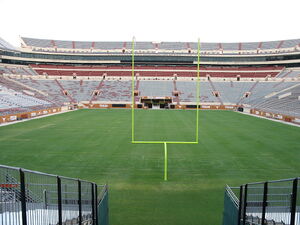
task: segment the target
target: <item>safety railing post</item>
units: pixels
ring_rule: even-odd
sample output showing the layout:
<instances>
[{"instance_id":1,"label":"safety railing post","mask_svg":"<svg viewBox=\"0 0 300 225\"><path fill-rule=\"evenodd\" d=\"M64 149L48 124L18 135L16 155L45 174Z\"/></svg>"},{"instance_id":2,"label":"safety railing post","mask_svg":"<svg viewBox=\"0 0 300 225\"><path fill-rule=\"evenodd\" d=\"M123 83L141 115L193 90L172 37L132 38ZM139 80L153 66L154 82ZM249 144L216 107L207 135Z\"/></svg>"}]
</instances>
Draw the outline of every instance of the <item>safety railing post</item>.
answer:
<instances>
[{"instance_id":1,"label":"safety railing post","mask_svg":"<svg viewBox=\"0 0 300 225\"><path fill-rule=\"evenodd\" d=\"M237 225L240 225L241 218L242 208L243 192L243 187L241 184L240 188L239 199L239 207L238 212Z\"/></svg>"},{"instance_id":2,"label":"safety railing post","mask_svg":"<svg viewBox=\"0 0 300 225\"><path fill-rule=\"evenodd\" d=\"M27 225L27 221L26 208L26 188L25 179L25 175L22 169L19 170L20 174L20 185L21 197L21 201L22 217L22 225Z\"/></svg>"},{"instance_id":3,"label":"safety railing post","mask_svg":"<svg viewBox=\"0 0 300 225\"><path fill-rule=\"evenodd\" d=\"M98 199L97 201L98 191L98 187L96 183L95 185L95 207L96 211L95 218L95 224L98 225L98 209L99 211L98 206L98 201L97 203Z\"/></svg>"},{"instance_id":4,"label":"safety railing post","mask_svg":"<svg viewBox=\"0 0 300 225\"><path fill-rule=\"evenodd\" d=\"M79 215L79 224L81 225L82 223L82 198L81 194L82 196L81 191L81 182L78 178L78 199Z\"/></svg>"},{"instance_id":5,"label":"safety railing post","mask_svg":"<svg viewBox=\"0 0 300 225\"><path fill-rule=\"evenodd\" d=\"M91 183L92 193L92 215L93 225L96 225L96 218L95 213L96 215L95 208L96 210L95 205L96 200L95 197L95 187L94 183Z\"/></svg>"},{"instance_id":6,"label":"safety railing post","mask_svg":"<svg viewBox=\"0 0 300 225\"><path fill-rule=\"evenodd\" d=\"M241 224L245 225L246 223L246 217L247 201L247 197L248 185L247 183L244 187L244 191L243 204L243 223Z\"/></svg>"},{"instance_id":7,"label":"safety railing post","mask_svg":"<svg viewBox=\"0 0 300 225\"><path fill-rule=\"evenodd\" d=\"M268 182L265 182L264 185L263 199L262 210L262 216L261 225L264 225L265 223L265 218L267 203L268 187Z\"/></svg>"},{"instance_id":8,"label":"safety railing post","mask_svg":"<svg viewBox=\"0 0 300 225\"><path fill-rule=\"evenodd\" d=\"M61 179L58 175L57 177L57 185L58 201L58 225L62 225L62 194Z\"/></svg>"},{"instance_id":9,"label":"safety railing post","mask_svg":"<svg viewBox=\"0 0 300 225\"><path fill-rule=\"evenodd\" d=\"M295 221L297 202L297 194L298 182L298 178L295 178L293 181L293 186L291 198L291 212L290 225L295 225Z\"/></svg>"}]
</instances>

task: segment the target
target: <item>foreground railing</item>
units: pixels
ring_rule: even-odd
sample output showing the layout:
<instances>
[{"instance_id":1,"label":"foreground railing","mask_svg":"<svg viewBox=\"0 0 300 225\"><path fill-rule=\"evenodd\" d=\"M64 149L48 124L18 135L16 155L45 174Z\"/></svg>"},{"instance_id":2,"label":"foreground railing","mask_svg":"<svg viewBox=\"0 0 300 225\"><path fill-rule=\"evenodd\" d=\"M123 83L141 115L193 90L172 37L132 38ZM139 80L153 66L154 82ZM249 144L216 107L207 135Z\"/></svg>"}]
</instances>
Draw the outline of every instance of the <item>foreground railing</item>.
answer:
<instances>
[{"instance_id":1,"label":"foreground railing","mask_svg":"<svg viewBox=\"0 0 300 225\"><path fill-rule=\"evenodd\" d=\"M239 199L236 197L234 192L232 191L237 188L231 188L228 186L226 186L225 191L224 198L224 202L223 221L223 225L229 225L227 224L234 225L238 225L238 219Z\"/></svg>"},{"instance_id":2,"label":"foreground railing","mask_svg":"<svg viewBox=\"0 0 300 225\"><path fill-rule=\"evenodd\" d=\"M42 173L19 168L9 167L0 165L0 225L74 225L85 225L94 224L105 225L109 223L100 223L101 217L109 217L106 215L97 213L98 209L97 190L99 189L108 196L107 186L98 186L94 183L82 180ZM106 204L106 210L108 213L108 204Z\"/></svg>"},{"instance_id":3,"label":"foreground railing","mask_svg":"<svg viewBox=\"0 0 300 225\"><path fill-rule=\"evenodd\" d=\"M223 225L266 225L270 224L275 225L300 225L300 191L299 178L292 179L253 183L250 183L243 185L238 188L234 188L226 187L224 201Z\"/></svg>"},{"instance_id":4,"label":"foreground railing","mask_svg":"<svg viewBox=\"0 0 300 225\"><path fill-rule=\"evenodd\" d=\"M98 217L98 224L105 225L109 225L109 215L108 198L108 193L107 186L104 186L104 187L101 192L98 196L98 211L97 209Z\"/></svg>"}]
</instances>

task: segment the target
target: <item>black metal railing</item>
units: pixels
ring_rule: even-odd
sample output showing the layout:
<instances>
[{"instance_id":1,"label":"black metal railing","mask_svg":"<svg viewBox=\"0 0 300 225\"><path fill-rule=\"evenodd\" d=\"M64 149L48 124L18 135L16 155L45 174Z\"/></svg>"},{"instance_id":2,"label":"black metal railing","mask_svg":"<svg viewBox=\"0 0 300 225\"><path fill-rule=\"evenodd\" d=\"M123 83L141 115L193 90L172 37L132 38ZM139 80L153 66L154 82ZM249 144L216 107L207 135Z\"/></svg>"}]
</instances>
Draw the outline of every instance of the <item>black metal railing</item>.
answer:
<instances>
[{"instance_id":1,"label":"black metal railing","mask_svg":"<svg viewBox=\"0 0 300 225\"><path fill-rule=\"evenodd\" d=\"M5 166L0 165L0 225L64 225L68 224L89 225L106 225L109 223L101 224L97 222L102 220L97 216L108 217L108 215L98 213L98 207L100 200L97 199L97 190L101 188L101 193L103 192L108 196L108 189L106 185L98 186L95 183L82 180L38 172L24 169ZM106 204L106 210L108 213L108 204Z\"/></svg>"},{"instance_id":2,"label":"black metal railing","mask_svg":"<svg viewBox=\"0 0 300 225\"><path fill-rule=\"evenodd\" d=\"M294 179L290 179L251 183L242 185L238 188L234 188L226 187L224 202L223 225L233 225L231 224L243 225L300 225L300 191L299 178L292 178ZM238 205L238 207L232 207ZM235 213L237 209L238 213Z\"/></svg>"}]
</instances>

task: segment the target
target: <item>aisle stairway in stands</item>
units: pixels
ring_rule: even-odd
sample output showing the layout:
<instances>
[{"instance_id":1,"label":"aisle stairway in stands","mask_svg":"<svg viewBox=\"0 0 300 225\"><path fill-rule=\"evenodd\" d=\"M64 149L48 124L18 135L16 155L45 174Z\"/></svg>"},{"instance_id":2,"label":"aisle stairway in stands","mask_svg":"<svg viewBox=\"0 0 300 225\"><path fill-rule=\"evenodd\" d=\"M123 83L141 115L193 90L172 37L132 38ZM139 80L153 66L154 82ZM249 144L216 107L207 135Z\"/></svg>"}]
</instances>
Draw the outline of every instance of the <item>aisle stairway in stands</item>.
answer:
<instances>
[{"instance_id":1,"label":"aisle stairway in stands","mask_svg":"<svg viewBox=\"0 0 300 225\"><path fill-rule=\"evenodd\" d=\"M91 97L89 102L92 103L93 101L97 101L102 90L101 89L102 85L103 87L104 78L102 78L98 85L95 89L94 91L93 89L93 95Z\"/></svg>"},{"instance_id":2,"label":"aisle stairway in stands","mask_svg":"<svg viewBox=\"0 0 300 225\"><path fill-rule=\"evenodd\" d=\"M209 80L209 84L211 85L213 92L218 93L220 93L218 91L215 87L212 81L211 80L210 78ZM220 104L223 105L223 103L222 99L221 99L219 94L216 96Z\"/></svg>"},{"instance_id":3,"label":"aisle stairway in stands","mask_svg":"<svg viewBox=\"0 0 300 225\"><path fill-rule=\"evenodd\" d=\"M71 103L75 103L76 102L70 94L62 85L56 78L55 81L57 85L58 85L61 90L61 94L67 96L69 99Z\"/></svg>"},{"instance_id":4,"label":"aisle stairway in stands","mask_svg":"<svg viewBox=\"0 0 300 225\"><path fill-rule=\"evenodd\" d=\"M176 82L175 78L173 81L173 89L174 93L175 93L179 94L177 96L176 95L174 99L177 105L181 104L180 103L180 96L179 98L180 93L178 93Z\"/></svg>"}]
</instances>

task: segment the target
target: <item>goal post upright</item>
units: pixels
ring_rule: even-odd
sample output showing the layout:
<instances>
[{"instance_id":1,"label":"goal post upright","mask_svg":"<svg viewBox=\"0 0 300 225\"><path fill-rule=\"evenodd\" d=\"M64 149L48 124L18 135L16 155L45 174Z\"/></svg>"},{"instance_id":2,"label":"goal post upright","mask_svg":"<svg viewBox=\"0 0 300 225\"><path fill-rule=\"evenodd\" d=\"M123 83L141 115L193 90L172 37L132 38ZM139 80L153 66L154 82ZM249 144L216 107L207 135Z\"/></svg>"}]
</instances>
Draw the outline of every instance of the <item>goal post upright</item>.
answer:
<instances>
[{"instance_id":1,"label":"goal post upright","mask_svg":"<svg viewBox=\"0 0 300 225\"><path fill-rule=\"evenodd\" d=\"M198 145L199 133L199 112L200 96L200 40L198 37L198 41L197 56L197 82L196 86L197 101L196 118L196 141Z\"/></svg>"},{"instance_id":2,"label":"goal post upright","mask_svg":"<svg viewBox=\"0 0 300 225\"><path fill-rule=\"evenodd\" d=\"M131 84L132 88L132 104L131 109L132 107L131 113L132 115L131 114L132 120L132 143L134 143L134 109L135 105L134 88L134 49L135 41L135 37L133 37L132 40L132 80Z\"/></svg>"}]
</instances>

